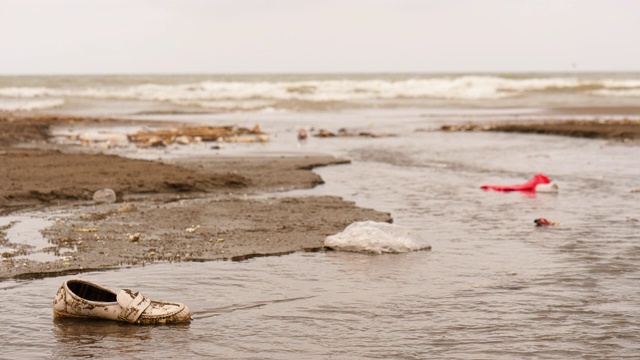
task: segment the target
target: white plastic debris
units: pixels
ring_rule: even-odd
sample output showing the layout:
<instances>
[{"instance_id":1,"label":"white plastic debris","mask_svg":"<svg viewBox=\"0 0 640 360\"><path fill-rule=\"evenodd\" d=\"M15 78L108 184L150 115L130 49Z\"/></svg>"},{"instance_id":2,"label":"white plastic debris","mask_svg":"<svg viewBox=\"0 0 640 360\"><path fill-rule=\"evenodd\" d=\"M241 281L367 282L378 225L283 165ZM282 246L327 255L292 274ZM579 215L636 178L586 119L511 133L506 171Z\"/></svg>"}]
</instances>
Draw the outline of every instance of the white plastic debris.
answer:
<instances>
[{"instance_id":1,"label":"white plastic debris","mask_svg":"<svg viewBox=\"0 0 640 360\"><path fill-rule=\"evenodd\" d=\"M95 192L93 196L93 200L97 203L112 203L116 201L116 193L111 189L107 188L105 189L99 190Z\"/></svg>"},{"instance_id":2,"label":"white plastic debris","mask_svg":"<svg viewBox=\"0 0 640 360\"><path fill-rule=\"evenodd\" d=\"M558 191L558 185L554 183L551 183L547 184L538 184L535 189L536 192L557 193Z\"/></svg>"},{"instance_id":3,"label":"white plastic debris","mask_svg":"<svg viewBox=\"0 0 640 360\"><path fill-rule=\"evenodd\" d=\"M432 248L428 244L411 229L397 225L381 222L365 221L363 222L356 222L348 226L343 232L326 237L324 244L325 247L335 250L370 253L374 254L393 253L402 253L421 250L428 250Z\"/></svg>"}]
</instances>

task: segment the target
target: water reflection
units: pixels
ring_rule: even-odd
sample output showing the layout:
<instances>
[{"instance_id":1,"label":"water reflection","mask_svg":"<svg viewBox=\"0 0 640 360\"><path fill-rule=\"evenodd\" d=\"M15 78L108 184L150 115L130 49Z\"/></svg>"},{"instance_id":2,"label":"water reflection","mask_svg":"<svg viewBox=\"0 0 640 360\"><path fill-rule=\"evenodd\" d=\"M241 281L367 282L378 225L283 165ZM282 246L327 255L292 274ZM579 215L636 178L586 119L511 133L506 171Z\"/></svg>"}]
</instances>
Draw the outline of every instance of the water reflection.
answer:
<instances>
[{"instance_id":1,"label":"water reflection","mask_svg":"<svg viewBox=\"0 0 640 360\"><path fill-rule=\"evenodd\" d=\"M26 212L20 214L0 217L0 239L4 231L7 241L4 246L0 247L0 254L2 254L4 259L14 259L18 261L27 260L32 260L40 262L54 261L60 259L57 255L50 253L50 245L46 238L42 236L42 231L54 224L52 213L42 212Z\"/></svg>"},{"instance_id":2,"label":"water reflection","mask_svg":"<svg viewBox=\"0 0 640 360\"><path fill-rule=\"evenodd\" d=\"M186 339L190 337L190 324L181 324L154 326L139 326L121 322L102 320L82 320L66 318L59 319L55 318L53 322L52 332L56 341L52 355L59 358L80 357L84 358L99 357L113 357L134 358L140 355L146 357L152 354L158 345L178 343L177 339Z\"/></svg>"}]
</instances>

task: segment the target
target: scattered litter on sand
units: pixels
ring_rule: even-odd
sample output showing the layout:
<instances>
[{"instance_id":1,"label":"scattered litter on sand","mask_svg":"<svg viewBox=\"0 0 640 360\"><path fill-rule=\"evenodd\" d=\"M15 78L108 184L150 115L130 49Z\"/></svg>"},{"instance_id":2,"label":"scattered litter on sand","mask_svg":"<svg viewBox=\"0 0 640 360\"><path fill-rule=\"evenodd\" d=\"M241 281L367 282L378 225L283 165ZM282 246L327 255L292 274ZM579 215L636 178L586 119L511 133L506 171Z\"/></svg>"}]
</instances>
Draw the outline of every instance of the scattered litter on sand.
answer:
<instances>
[{"instance_id":1,"label":"scattered litter on sand","mask_svg":"<svg viewBox=\"0 0 640 360\"><path fill-rule=\"evenodd\" d=\"M123 129L107 132L102 130L88 129L81 130L70 128L60 129L52 134L60 144L77 144L87 147L105 150L115 148L126 148L132 145L141 148L163 148L174 144L181 145L200 144L204 142L231 143L242 143L269 142L269 137L257 124L252 129L235 126L161 125L154 124L156 130L140 130L140 126L133 129ZM170 128L167 126L175 126Z\"/></svg>"},{"instance_id":2,"label":"scattered litter on sand","mask_svg":"<svg viewBox=\"0 0 640 360\"><path fill-rule=\"evenodd\" d=\"M188 233L194 233L196 230L200 228L200 225L195 225L197 226L193 226L186 229L184 230Z\"/></svg>"},{"instance_id":3,"label":"scattered litter on sand","mask_svg":"<svg viewBox=\"0 0 640 360\"><path fill-rule=\"evenodd\" d=\"M189 126L178 128L149 131L140 131L134 134L128 135L128 139L140 147L162 147L174 144L186 145L192 143L197 143L205 141L230 142L240 142L244 143L257 142L265 142L269 139L257 124L251 129L233 126Z\"/></svg>"},{"instance_id":4,"label":"scattered litter on sand","mask_svg":"<svg viewBox=\"0 0 640 360\"><path fill-rule=\"evenodd\" d=\"M87 233L92 232L96 232L99 230L96 228L79 228L75 229L76 232L80 232Z\"/></svg>"}]
</instances>

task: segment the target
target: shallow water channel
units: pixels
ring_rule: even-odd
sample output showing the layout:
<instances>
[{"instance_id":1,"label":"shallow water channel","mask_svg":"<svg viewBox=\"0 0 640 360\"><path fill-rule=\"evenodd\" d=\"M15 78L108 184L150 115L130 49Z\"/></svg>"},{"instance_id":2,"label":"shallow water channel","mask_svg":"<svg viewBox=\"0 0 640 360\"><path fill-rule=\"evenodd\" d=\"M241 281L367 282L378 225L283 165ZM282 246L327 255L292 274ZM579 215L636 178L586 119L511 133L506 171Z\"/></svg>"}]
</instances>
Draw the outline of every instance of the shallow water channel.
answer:
<instances>
[{"instance_id":1,"label":"shallow water channel","mask_svg":"<svg viewBox=\"0 0 640 360\"><path fill-rule=\"evenodd\" d=\"M372 140L337 139L309 144L308 150L324 150L353 159L353 164L316 169L327 184L294 195L332 194L342 196L362 206L391 212L396 224L411 227L427 239L433 250L381 256L336 252L298 253L284 256L255 258L239 262L217 261L210 262L162 264L77 275L115 290L126 287L138 290L150 298L184 302L193 310L195 319L190 325L141 327L100 321L53 321L51 307L57 289L67 277L0 282L1 358L179 358L292 359L362 358L399 359L445 358L449 359L578 358L635 358L640 352L640 171L640 147L553 136L414 132L405 136ZM481 183L516 183L525 181L538 171L547 174L560 186L557 194L503 193L479 190ZM543 217L559 222L560 226L534 227L533 219Z\"/></svg>"}]
</instances>

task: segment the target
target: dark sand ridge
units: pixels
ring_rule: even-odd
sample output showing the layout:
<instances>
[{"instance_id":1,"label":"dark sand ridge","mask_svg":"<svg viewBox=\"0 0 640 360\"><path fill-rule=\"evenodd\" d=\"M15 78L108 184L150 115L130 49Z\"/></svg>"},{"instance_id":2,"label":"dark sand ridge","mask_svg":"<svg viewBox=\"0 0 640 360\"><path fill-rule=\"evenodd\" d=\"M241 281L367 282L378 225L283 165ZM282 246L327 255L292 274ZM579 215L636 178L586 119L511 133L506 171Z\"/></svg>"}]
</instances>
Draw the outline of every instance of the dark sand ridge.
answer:
<instances>
[{"instance_id":1,"label":"dark sand ridge","mask_svg":"<svg viewBox=\"0 0 640 360\"><path fill-rule=\"evenodd\" d=\"M577 120L566 120L562 121L529 122L513 123L499 123L487 125L476 124L446 125L442 126L440 130L447 131L483 131L506 132L529 133L555 135L590 138L597 138L624 141L636 141L640 140L640 121L630 120L599 120L595 121Z\"/></svg>"}]
</instances>

